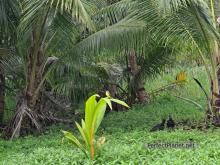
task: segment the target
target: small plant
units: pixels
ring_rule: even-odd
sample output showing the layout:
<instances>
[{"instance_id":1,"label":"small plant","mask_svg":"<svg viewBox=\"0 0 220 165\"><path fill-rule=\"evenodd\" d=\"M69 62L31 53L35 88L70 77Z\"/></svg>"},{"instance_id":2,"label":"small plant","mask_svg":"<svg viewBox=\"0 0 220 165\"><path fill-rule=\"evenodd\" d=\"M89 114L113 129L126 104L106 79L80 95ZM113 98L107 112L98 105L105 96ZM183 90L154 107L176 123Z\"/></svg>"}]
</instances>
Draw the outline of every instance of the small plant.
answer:
<instances>
[{"instance_id":1,"label":"small plant","mask_svg":"<svg viewBox=\"0 0 220 165\"><path fill-rule=\"evenodd\" d=\"M63 131L65 137L68 139L77 147L88 156L93 160L96 152L96 149L102 147L100 146L104 144L105 138L103 137L99 138L96 142L95 138L95 134L101 123L103 119L106 110L107 104L112 110L112 105L111 103L112 101L122 105L126 107L130 107L124 102L110 97L109 92L105 92L107 97L103 98L101 98L97 103L96 98L100 96L96 94L92 96L86 101L85 114L85 122L82 118L81 127L76 121L76 125L83 139L83 143L74 136L71 132Z\"/></svg>"}]
</instances>

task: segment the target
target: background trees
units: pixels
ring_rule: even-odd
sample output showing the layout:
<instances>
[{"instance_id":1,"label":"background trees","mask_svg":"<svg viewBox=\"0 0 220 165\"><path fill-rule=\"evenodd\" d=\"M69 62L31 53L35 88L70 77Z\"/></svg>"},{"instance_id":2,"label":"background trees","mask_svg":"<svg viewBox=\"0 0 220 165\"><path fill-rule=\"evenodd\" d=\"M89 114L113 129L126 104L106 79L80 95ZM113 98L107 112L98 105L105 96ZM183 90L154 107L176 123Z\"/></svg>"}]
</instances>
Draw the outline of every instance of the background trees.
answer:
<instances>
[{"instance_id":1,"label":"background trees","mask_svg":"<svg viewBox=\"0 0 220 165\"><path fill-rule=\"evenodd\" d=\"M157 1L150 3L153 5L149 8L147 4L142 10L146 13L145 18L150 22L151 22L154 28L157 27L157 30L153 29L151 30L157 33L159 37L163 40L170 41L176 41L176 47L180 44L183 49L181 49L183 52L187 52L183 48L189 47L186 45L190 44L191 48L195 50L200 58L202 59L205 66L209 78L211 95L210 95L208 103L207 117L212 120L212 122L219 126L219 80L219 59L218 47L219 37L219 31L217 23L217 18L219 14L217 8L219 1L215 1L193 0L173 0L169 1ZM158 20L154 13L157 10L163 11L160 13L161 19ZM208 61L205 60L208 59Z\"/></svg>"},{"instance_id":2,"label":"background trees","mask_svg":"<svg viewBox=\"0 0 220 165\"><path fill-rule=\"evenodd\" d=\"M41 130L42 122L47 116L42 109L44 92L50 92L68 97L76 107L83 99L92 93L108 89L114 95L132 104L138 102L149 102L149 96L144 87L144 81L149 77L159 73L166 65L171 65L176 61L175 57L190 52L197 58L201 58L206 67L206 71L209 77L211 92L209 107L216 107L209 109L208 114L217 124L219 120L218 113L219 96L217 44L220 39L216 23L216 11L212 1L208 2L200 0L158 0L154 1L150 0L99 1L69 0L26 0L22 1L9 1L1 2L1 36L2 40L0 54L4 54L1 58L1 74L0 111L2 115L5 86L17 87L14 95L18 95L15 114L10 123L7 132L12 138L20 135L21 130L25 127L25 132L31 132L36 129ZM112 77L112 73L117 75L117 81ZM3 83L6 75L6 85Z\"/></svg>"},{"instance_id":3,"label":"background trees","mask_svg":"<svg viewBox=\"0 0 220 165\"><path fill-rule=\"evenodd\" d=\"M6 87L5 80L5 71L3 67L2 60L6 58L7 58L11 51L15 50L16 34L16 29L18 22L19 11L18 7L18 3L10 0L8 1L4 0L0 2L1 11L0 9L1 16L0 19L0 66L0 123L4 122L3 121L5 100L5 85Z\"/></svg>"}]
</instances>

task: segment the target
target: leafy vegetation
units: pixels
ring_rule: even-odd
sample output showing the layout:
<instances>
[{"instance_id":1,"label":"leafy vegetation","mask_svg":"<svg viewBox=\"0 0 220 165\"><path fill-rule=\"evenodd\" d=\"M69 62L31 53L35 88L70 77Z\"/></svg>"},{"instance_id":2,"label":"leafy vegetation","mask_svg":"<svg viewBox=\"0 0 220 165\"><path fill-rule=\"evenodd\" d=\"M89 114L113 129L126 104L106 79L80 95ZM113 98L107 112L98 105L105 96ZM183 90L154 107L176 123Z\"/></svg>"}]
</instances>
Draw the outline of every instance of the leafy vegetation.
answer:
<instances>
[{"instance_id":1,"label":"leafy vegetation","mask_svg":"<svg viewBox=\"0 0 220 165\"><path fill-rule=\"evenodd\" d=\"M107 105L112 109L112 105L111 102L115 102L124 106L129 107L127 104L122 101L110 97L109 92L105 92L107 97L103 98L101 98L97 103L96 98L100 96L98 95L94 95L89 98L86 103L85 110L85 122L82 118L81 124L82 123L81 127L76 121L76 125L83 139L84 143L83 145L71 132L63 131L65 137L68 139L77 147L88 156L88 152L89 152L90 158L94 159L97 150L101 148L101 145L103 145L105 141L105 138L99 138L97 142L95 139L95 134L97 131L104 117Z\"/></svg>"},{"instance_id":2,"label":"leafy vegetation","mask_svg":"<svg viewBox=\"0 0 220 165\"><path fill-rule=\"evenodd\" d=\"M0 150L0 164L150 164L154 160L153 164L219 164L218 137L220 122L220 16L219 10L220 0L0 0ZM150 144L155 143L178 143L197 144L192 149L181 148L149 148ZM71 132L63 131L64 136L71 141L61 141L62 130L70 130ZM79 148L71 148L69 142L73 143ZM84 108L84 102L90 95L89 99ZM100 96L99 101L94 92ZM102 152L97 151L102 146ZM106 98L105 91L109 91ZM125 109L129 105L131 109ZM106 145L101 145L106 141Z\"/></svg>"},{"instance_id":3,"label":"leafy vegetation","mask_svg":"<svg viewBox=\"0 0 220 165\"><path fill-rule=\"evenodd\" d=\"M160 96L155 97L153 102L148 105L138 105L126 112L110 112L104 119L96 136L105 136L106 140L105 144L102 148L102 152L98 153L97 158L92 162L95 164L151 164L161 164L161 162L168 164L214 164L219 163L219 129L203 131L195 130L185 130L181 127L175 131L169 132L168 130L157 132L149 132L149 129L155 124L159 122L161 118L167 118L170 114L177 121L188 119L193 122L200 122L204 120L204 111L202 111L192 104L183 101L170 95L169 92L165 92ZM76 130L76 127L73 128L66 125L52 126L42 135L37 137L29 136L25 138L20 138L14 141L0 141L1 153L0 164L73 164L91 164L91 162L79 149L71 147L72 144L62 140L62 135L61 130L72 129L75 134L79 135ZM205 80L204 67L188 69L185 70L187 76L187 84L183 87L173 90L172 93L178 93L182 96L190 98L195 100L205 107L205 99L204 95L191 77L195 77L202 81L202 82L207 89L209 84ZM171 148L163 149L158 148L152 149L144 147L145 144L159 142L186 143L193 139L196 145L194 149ZM169 83L180 70L185 68L180 67L170 72L170 74L162 74L148 83L146 83L146 88L150 91L165 84Z\"/></svg>"},{"instance_id":4,"label":"leafy vegetation","mask_svg":"<svg viewBox=\"0 0 220 165\"><path fill-rule=\"evenodd\" d=\"M219 163L218 155L219 157L219 131L205 133L197 131L185 132L187 131L179 130L172 133L165 131L158 133L152 133L150 134L145 131L129 131L122 134L118 131L105 137L109 139L104 146L102 150L102 153L93 164L115 164L119 163L124 164L145 164L149 163L154 164L161 164L161 162L177 164L213 164ZM58 134L50 134L45 136L36 138L32 137L17 141L13 143L7 142L1 143L1 147L5 152L1 154L1 164L10 164L8 165L16 164L66 164L92 164L81 152L73 148L71 150L69 144L62 145L60 139L63 137ZM142 146L147 143L151 143L159 141L166 142L184 142L182 143L189 142L190 137L194 140L198 146L194 149L148 149ZM181 160L177 158L181 156ZM58 132L58 130L52 130Z\"/></svg>"}]
</instances>

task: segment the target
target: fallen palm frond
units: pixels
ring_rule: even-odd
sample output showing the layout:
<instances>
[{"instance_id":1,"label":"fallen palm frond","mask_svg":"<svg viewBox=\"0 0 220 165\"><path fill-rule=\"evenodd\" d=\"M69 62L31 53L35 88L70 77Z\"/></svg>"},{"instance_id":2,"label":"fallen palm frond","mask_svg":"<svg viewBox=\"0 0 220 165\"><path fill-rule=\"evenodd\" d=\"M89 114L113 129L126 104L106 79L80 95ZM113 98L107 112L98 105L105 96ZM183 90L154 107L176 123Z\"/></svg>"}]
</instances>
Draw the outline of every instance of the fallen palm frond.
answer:
<instances>
[{"instance_id":1,"label":"fallen palm frond","mask_svg":"<svg viewBox=\"0 0 220 165\"><path fill-rule=\"evenodd\" d=\"M176 79L176 80L170 83L159 88L154 90L149 93L150 95L163 91L167 90L171 88L173 88L179 85L181 85L186 82L186 75L184 71L181 71L181 72L177 74Z\"/></svg>"},{"instance_id":2,"label":"fallen palm frond","mask_svg":"<svg viewBox=\"0 0 220 165\"><path fill-rule=\"evenodd\" d=\"M195 101L191 99L180 96L175 95L171 95L173 96L180 99L193 104L197 106L199 109L204 110L204 109L200 104Z\"/></svg>"},{"instance_id":3,"label":"fallen palm frond","mask_svg":"<svg viewBox=\"0 0 220 165\"><path fill-rule=\"evenodd\" d=\"M207 93L205 89L202 85L200 81L198 79L194 78L193 78L195 81L199 86L201 88L205 95L207 100L209 101L209 98Z\"/></svg>"},{"instance_id":4,"label":"fallen palm frond","mask_svg":"<svg viewBox=\"0 0 220 165\"><path fill-rule=\"evenodd\" d=\"M210 117L212 119L214 115L213 110L211 103L211 100L208 95L205 89L199 80L195 78L193 78L195 81L199 86L204 93L207 100L208 107L207 114L208 119Z\"/></svg>"}]
</instances>

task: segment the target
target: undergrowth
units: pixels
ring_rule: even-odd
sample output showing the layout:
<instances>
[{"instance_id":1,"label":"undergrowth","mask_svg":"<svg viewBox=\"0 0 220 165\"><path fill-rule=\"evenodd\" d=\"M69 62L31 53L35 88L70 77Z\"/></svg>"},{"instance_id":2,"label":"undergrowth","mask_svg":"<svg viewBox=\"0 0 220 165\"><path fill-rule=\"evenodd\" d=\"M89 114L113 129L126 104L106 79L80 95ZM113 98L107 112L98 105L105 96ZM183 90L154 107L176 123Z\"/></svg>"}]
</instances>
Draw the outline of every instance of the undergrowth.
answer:
<instances>
[{"instance_id":1,"label":"undergrowth","mask_svg":"<svg viewBox=\"0 0 220 165\"><path fill-rule=\"evenodd\" d=\"M75 127L66 125L58 125L50 127L43 135L36 137L30 136L12 141L8 141L0 140L0 164L5 165L30 165L34 164L39 165L56 164L69 165L104 164L145 165L151 164L156 165L184 165L196 164L213 165L220 164L220 142L219 129L211 129L204 132L197 130L193 130L187 131L180 128L173 131L166 130L158 132L149 132L150 128L161 121L162 118L167 118L170 114L176 122L184 119L188 119L195 122L203 122L205 116L204 112L206 105L204 95L192 78L195 77L199 79L208 91L208 83L204 80L207 80L202 68L186 69L188 79L186 84L171 90L158 93L152 98L152 102L148 105L137 105L128 111L120 112L112 112L107 114L98 132L98 136L106 136L106 143L102 150L93 162L86 158L81 152L66 141L62 141L62 135L61 130L69 130L76 133ZM146 82L146 90L152 91L174 80L176 75L182 68L175 70L168 74L163 74ZM146 144L159 143L191 143L195 144L195 148L149 148ZM203 106L204 110L200 109L193 104L179 99L173 96L175 94L192 99Z\"/></svg>"}]
</instances>

